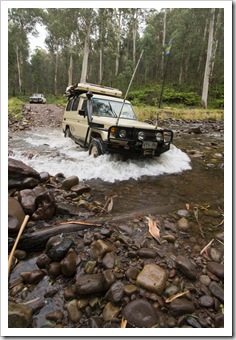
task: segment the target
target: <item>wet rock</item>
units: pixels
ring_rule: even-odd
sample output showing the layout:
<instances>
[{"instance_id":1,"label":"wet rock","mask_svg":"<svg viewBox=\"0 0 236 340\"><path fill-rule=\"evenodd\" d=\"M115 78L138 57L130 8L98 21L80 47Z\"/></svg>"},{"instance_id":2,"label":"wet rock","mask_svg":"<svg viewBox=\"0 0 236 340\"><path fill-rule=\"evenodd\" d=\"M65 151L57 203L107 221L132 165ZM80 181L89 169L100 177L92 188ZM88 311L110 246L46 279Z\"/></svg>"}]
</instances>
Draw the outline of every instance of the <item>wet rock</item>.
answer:
<instances>
[{"instance_id":1,"label":"wet rock","mask_svg":"<svg viewBox=\"0 0 236 340\"><path fill-rule=\"evenodd\" d=\"M61 261L65 256L70 248L73 244L73 241L67 238L63 238L60 243L56 245L49 249L49 250L47 253L48 257L53 261Z\"/></svg>"},{"instance_id":2,"label":"wet rock","mask_svg":"<svg viewBox=\"0 0 236 340\"><path fill-rule=\"evenodd\" d=\"M154 249L146 248L142 248L138 250L138 255L139 257L148 258L155 258L157 255L156 251Z\"/></svg>"},{"instance_id":3,"label":"wet rock","mask_svg":"<svg viewBox=\"0 0 236 340\"><path fill-rule=\"evenodd\" d=\"M77 255L73 252L71 252L60 262L61 266L61 270L62 274L68 277L70 277L74 275L76 271L76 263Z\"/></svg>"},{"instance_id":4,"label":"wet rock","mask_svg":"<svg viewBox=\"0 0 236 340\"><path fill-rule=\"evenodd\" d=\"M89 185L81 183L82 184L78 184L71 187L71 191L74 192L76 192L77 195L83 195L81 194L89 192L91 191L91 187Z\"/></svg>"},{"instance_id":5,"label":"wet rock","mask_svg":"<svg viewBox=\"0 0 236 340\"><path fill-rule=\"evenodd\" d=\"M211 258L213 262L220 262L222 258L222 256L221 252L216 249L217 248L210 247L209 252L210 258Z\"/></svg>"},{"instance_id":6,"label":"wet rock","mask_svg":"<svg viewBox=\"0 0 236 340\"><path fill-rule=\"evenodd\" d=\"M103 271L104 282L104 286L105 290L109 289L110 286L114 283L116 278L115 277L114 273L112 269L108 269Z\"/></svg>"},{"instance_id":7,"label":"wet rock","mask_svg":"<svg viewBox=\"0 0 236 340\"><path fill-rule=\"evenodd\" d=\"M212 295L214 296L222 302L224 302L224 291L223 287L218 284L217 282L213 281L212 281L209 286L210 287L208 287Z\"/></svg>"},{"instance_id":8,"label":"wet rock","mask_svg":"<svg viewBox=\"0 0 236 340\"><path fill-rule=\"evenodd\" d=\"M62 181L61 185L61 189L68 190L69 190L74 186L78 184L79 184L79 178L76 176L71 176Z\"/></svg>"},{"instance_id":9,"label":"wet rock","mask_svg":"<svg viewBox=\"0 0 236 340\"><path fill-rule=\"evenodd\" d=\"M178 221L177 223L178 227L179 230L183 231L187 231L189 228L189 224L188 220L184 217L181 217Z\"/></svg>"},{"instance_id":10,"label":"wet rock","mask_svg":"<svg viewBox=\"0 0 236 340\"><path fill-rule=\"evenodd\" d=\"M48 274L51 276L56 277L61 274L61 266L59 262L53 262L49 264L47 268Z\"/></svg>"},{"instance_id":11,"label":"wet rock","mask_svg":"<svg viewBox=\"0 0 236 340\"><path fill-rule=\"evenodd\" d=\"M208 270L215 275L221 279L225 278L224 277L224 265L216 262L208 262L207 265L207 270Z\"/></svg>"},{"instance_id":12,"label":"wet rock","mask_svg":"<svg viewBox=\"0 0 236 340\"><path fill-rule=\"evenodd\" d=\"M208 308L212 308L214 305L214 300L211 296L207 295L205 295L201 296L198 300L199 304L203 307Z\"/></svg>"},{"instance_id":13,"label":"wet rock","mask_svg":"<svg viewBox=\"0 0 236 340\"><path fill-rule=\"evenodd\" d=\"M175 317L187 314L190 314L194 312L195 310L195 308L192 301L190 301L184 298L180 298L173 300L170 304L170 308L171 314Z\"/></svg>"},{"instance_id":14,"label":"wet rock","mask_svg":"<svg viewBox=\"0 0 236 340\"><path fill-rule=\"evenodd\" d=\"M19 260L21 260L25 258L26 256L26 252L22 250L18 249L16 249L14 253L14 257L18 259Z\"/></svg>"},{"instance_id":15,"label":"wet rock","mask_svg":"<svg viewBox=\"0 0 236 340\"><path fill-rule=\"evenodd\" d=\"M106 254L105 255L102 262L104 268L109 269L110 269L114 268L115 262L115 254L112 252L110 252Z\"/></svg>"},{"instance_id":16,"label":"wet rock","mask_svg":"<svg viewBox=\"0 0 236 340\"><path fill-rule=\"evenodd\" d=\"M48 266L51 261L49 257L48 258L47 254L42 254L40 255L39 256L36 261L36 264L40 269L45 268L46 268L47 264Z\"/></svg>"},{"instance_id":17,"label":"wet rock","mask_svg":"<svg viewBox=\"0 0 236 340\"><path fill-rule=\"evenodd\" d=\"M18 199L25 213L31 215L34 213L35 209L35 203L36 197L35 192L31 189L23 189L25 190L21 190L18 195Z\"/></svg>"},{"instance_id":18,"label":"wet rock","mask_svg":"<svg viewBox=\"0 0 236 340\"><path fill-rule=\"evenodd\" d=\"M168 328L172 328L176 326L177 322L175 318L170 316L169 318L168 316L167 322L167 326Z\"/></svg>"},{"instance_id":19,"label":"wet rock","mask_svg":"<svg viewBox=\"0 0 236 340\"><path fill-rule=\"evenodd\" d=\"M88 274L84 275L77 279L77 280L75 284L76 292L83 295L86 294L91 294L96 293L103 292L105 288L104 285L104 278L102 274L100 273L96 274Z\"/></svg>"},{"instance_id":20,"label":"wet rock","mask_svg":"<svg viewBox=\"0 0 236 340\"><path fill-rule=\"evenodd\" d=\"M108 302L105 306L102 313L103 319L105 321L110 321L115 318L119 313L120 309L121 308L114 305L110 302Z\"/></svg>"},{"instance_id":21,"label":"wet rock","mask_svg":"<svg viewBox=\"0 0 236 340\"><path fill-rule=\"evenodd\" d=\"M122 309L122 313L123 315L130 325L140 328L148 328L152 327L156 325L158 321L157 316L154 309L150 303L146 300L142 299L138 299L129 303Z\"/></svg>"},{"instance_id":22,"label":"wet rock","mask_svg":"<svg viewBox=\"0 0 236 340\"><path fill-rule=\"evenodd\" d=\"M129 296L138 292L138 288L133 284L129 284L131 285L125 285L123 288L125 294Z\"/></svg>"},{"instance_id":23,"label":"wet rock","mask_svg":"<svg viewBox=\"0 0 236 340\"><path fill-rule=\"evenodd\" d=\"M93 274L94 269L95 269L97 262L95 261L88 261L85 266L84 270L86 274Z\"/></svg>"},{"instance_id":24,"label":"wet rock","mask_svg":"<svg viewBox=\"0 0 236 340\"><path fill-rule=\"evenodd\" d=\"M208 286L209 286L209 285L211 282L211 280L208 275L201 275L199 278L199 280L203 285Z\"/></svg>"},{"instance_id":25,"label":"wet rock","mask_svg":"<svg viewBox=\"0 0 236 340\"><path fill-rule=\"evenodd\" d=\"M178 216L183 217L189 217L190 215L189 211L185 209L181 209L183 210L178 210L177 212Z\"/></svg>"},{"instance_id":26,"label":"wet rock","mask_svg":"<svg viewBox=\"0 0 236 340\"><path fill-rule=\"evenodd\" d=\"M8 230L10 234L13 234L18 232L23 221L25 217L25 214L20 203L19 204L18 200L12 197L8 197Z\"/></svg>"},{"instance_id":27,"label":"wet rock","mask_svg":"<svg viewBox=\"0 0 236 340\"><path fill-rule=\"evenodd\" d=\"M95 316L91 316L93 317L89 318L89 326L92 328L102 328L103 320L103 318L101 317Z\"/></svg>"},{"instance_id":28,"label":"wet rock","mask_svg":"<svg viewBox=\"0 0 236 340\"><path fill-rule=\"evenodd\" d=\"M21 161L17 160L14 159L9 157L8 160L8 178L9 180L13 179L17 179L22 180L28 177L31 177L39 180L40 178L40 177L39 173L29 166L28 166Z\"/></svg>"},{"instance_id":29,"label":"wet rock","mask_svg":"<svg viewBox=\"0 0 236 340\"><path fill-rule=\"evenodd\" d=\"M224 315L220 312L216 314L214 319L215 323L215 327L219 328L223 328L224 326Z\"/></svg>"},{"instance_id":30,"label":"wet rock","mask_svg":"<svg viewBox=\"0 0 236 340\"><path fill-rule=\"evenodd\" d=\"M124 295L124 284L120 281L116 281L110 288L106 294L106 299L107 299L113 303L116 303L120 301Z\"/></svg>"},{"instance_id":31,"label":"wet rock","mask_svg":"<svg viewBox=\"0 0 236 340\"><path fill-rule=\"evenodd\" d=\"M168 276L167 272L162 268L154 264L146 264L143 269L136 279L137 284L144 288L160 295L161 295L164 289Z\"/></svg>"},{"instance_id":32,"label":"wet rock","mask_svg":"<svg viewBox=\"0 0 236 340\"><path fill-rule=\"evenodd\" d=\"M60 235L57 235L50 237L47 242L46 245L45 249L47 253L52 247L54 247L59 244L60 244L62 240L62 236Z\"/></svg>"},{"instance_id":33,"label":"wet rock","mask_svg":"<svg viewBox=\"0 0 236 340\"><path fill-rule=\"evenodd\" d=\"M77 307L77 300L75 299L73 300L68 302L66 306L66 308L68 312L69 319L74 323L78 322L81 318L82 317L82 313Z\"/></svg>"},{"instance_id":34,"label":"wet rock","mask_svg":"<svg viewBox=\"0 0 236 340\"><path fill-rule=\"evenodd\" d=\"M184 256L181 255L177 256L175 261L176 263L177 268L185 275L189 278L191 279L195 279L197 276L197 270L194 264L187 258Z\"/></svg>"},{"instance_id":35,"label":"wet rock","mask_svg":"<svg viewBox=\"0 0 236 340\"><path fill-rule=\"evenodd\" d=\"M64 316L63 312L59 310L55 310L57 311L54 311L47 313L45 317L47 317L45 318L51 321L55 321L54 322L58 323L62 321Z\"/></svg>"},{"instance_id":36,"label":"wet rock","mask_svg":"<svg viewBox=\"0 0 236 340\"><path fill-rule=\"evenodd\" d=\"M20 283L18 284L12 288L10 292L10 296L14 296L13 297L23 290L25 285L22 283Z\"/></svg>"},{"instance_id":37,"label":"wet rock","mask_svg":"<svg viewBox=\"0 0 236 340\"><path fill-rule=\"evenodd\" d=\"M131 267L127 269L125 273L125 274L127 277L128 278L133 280L137 280L136 279L140 272L140 270L135 267Z\"/></svg>"},{"instance_id":38,"label":"wet rock","mask_svg":"<svg viewBox=\"0 0 236 340\"><path fill-rule=\"evenodd\" d=\"M98 240L91 244L91 248L94 256L95 258L102 257L107 253L110 252L114 252L116 249L110 242L101 240Z\"/></svg>"},{"instance_id":39,"label":"wet rock","mask_svg":"<svg viewBox=\"0 0 236 340\"><path fill-rule=\"evenodd\" d=\"M179 292L179 288L175 285L170 285L165 289L164 294L165 296L169 297L173 295L174 295Z\"/></svg>"},{"instance_id":40,"label":"wet rock","mask_svg":"<svg viewBox=\"0 0 236 340\"><path fill-rule=\"evenodd\" d=\"M188 317L186 321L188 322L186 323L194 328L202 328L201 324L200 324L196 318L189 316L191 317Z\"/></svg>"},{"instance_id":41,"label":"wet rock","mask_svg":"<svg viewBox=\"0 0 236 340\"><path fill-rule=\"evenodd\" d=\"M40 178L40 182L43 183L47 182L50 178L50 176L48 172L42 172L40 173L39 174Z\"/></svg>"},{"instance_id":42,"label":"wet rock","mask_svg":"<svg viewBox=\"0 0 236 340\"><path fill-rule=\"evenodd\" d=\"M11 301L8 305L8 327L11 328L25 328L29 327L31 322L33 313L33 309L31 307L21 304L11 303Z\"/></svg>"},{"instance_id":43,"label":"wet rock","mask_svg":"<svg viewBox=\"0 0 236 340\"><path fill-rule=\"evenodd\" d=\"M56 205L55 203L55 199L52 193L48 191L47 192L43 192L43 193L36 197L35 204L37 208L36 210L31 217L32 220L34 221L41 220L45 220L50 219L53 217L55 210Z\"/></svg>"},{"instance_id":44,"label":"wet rock","mask_svg":"<svg viewBox=\"0 0 236 340\"><path fill-rule=\"evenodd\" d=\"M72 286L67 286L64 291L64 296L65 300L70 300L75 299L77 295L76 293L76 289L75 285L70 285Z\"/></svg>"},{"instance_id":45,"label":"wet rock","mask_svg":"<svg viewBox=\"0 0 236 340\"><path fill-rule=\"evenodd\" d=\"M36 269L31 271L26 272L22 272L20 275L25 283L34 284L35 284L39 283L44 276L45 276L45 272L39 269L40 270Z\"/></svg>"}]
</instances>

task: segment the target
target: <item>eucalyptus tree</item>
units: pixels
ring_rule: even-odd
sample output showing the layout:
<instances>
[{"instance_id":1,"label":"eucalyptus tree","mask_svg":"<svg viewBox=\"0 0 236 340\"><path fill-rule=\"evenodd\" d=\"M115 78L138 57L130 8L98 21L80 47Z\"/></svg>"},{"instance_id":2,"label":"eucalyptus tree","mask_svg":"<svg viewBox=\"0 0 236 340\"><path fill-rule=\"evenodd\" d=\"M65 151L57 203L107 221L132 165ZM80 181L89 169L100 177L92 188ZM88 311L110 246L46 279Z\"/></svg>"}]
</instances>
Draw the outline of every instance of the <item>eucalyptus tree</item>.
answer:
<instances>
[{"instance_id":1,"label":"eucalyptus tree","mask_svg":"<svg viewBox=\"0 0 236 340\"><path fill-rule=\"evenodd\" d=\"M26 84L22 83L25 76L24 73L25 64L27 63L27 59L29 54L29 47L28 34L30 33L35 36L37 36L36 24L42 21L42 10L34 8L10 8L8 12L8 31L9 39L8 43L10 55L9 61L10 65L10 70L17 69L17 76L19 93L21 94L23 87L25 88ZM14 83L13 77L10 82ZM12 75L10 71L10 75L14 76L14 72Z\"/></svg>"}]
</instances>

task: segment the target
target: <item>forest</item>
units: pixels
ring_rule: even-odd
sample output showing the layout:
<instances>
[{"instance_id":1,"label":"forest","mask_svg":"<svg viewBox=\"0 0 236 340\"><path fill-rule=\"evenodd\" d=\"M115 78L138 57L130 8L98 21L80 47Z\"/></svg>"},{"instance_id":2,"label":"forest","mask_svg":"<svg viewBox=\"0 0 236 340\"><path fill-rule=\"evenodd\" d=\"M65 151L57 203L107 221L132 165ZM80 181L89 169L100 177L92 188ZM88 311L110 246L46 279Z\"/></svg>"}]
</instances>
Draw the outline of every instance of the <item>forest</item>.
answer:
<instances>
[{"instance_id":1,"label":"forest","mask_svg":"<svg viewBox=\"0 0 236 340\"><path fill-rule=\"evenodd\" d=\"M218 108L223 108L224 104L224 8L166 8L159 10L152 8L96 8L9 8L8 13L8 89L9 97L16 96L28 96L35 92L43 93L47 96L62 97L67 86L80 82L87 82L119 88L125 94L137 63L140 61L128 97L135 104L150 105L157 106L164 88L162 100L169 105L174 104L179 105ZM30 55L29 35L38 36L36 24L44 25L47 35L45 42L47 49L37 48Z\"/></svg>"}]
</instances>

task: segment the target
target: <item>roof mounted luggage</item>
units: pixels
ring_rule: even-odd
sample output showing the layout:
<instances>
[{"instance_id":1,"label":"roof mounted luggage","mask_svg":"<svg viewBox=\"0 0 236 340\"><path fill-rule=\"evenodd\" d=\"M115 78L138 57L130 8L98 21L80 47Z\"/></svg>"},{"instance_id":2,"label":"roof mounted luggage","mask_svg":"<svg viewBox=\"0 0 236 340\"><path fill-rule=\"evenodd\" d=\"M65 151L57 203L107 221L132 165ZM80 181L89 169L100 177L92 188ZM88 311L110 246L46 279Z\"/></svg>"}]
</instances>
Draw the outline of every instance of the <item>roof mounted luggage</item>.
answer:
<instances>
[{"instance_id":1,"label":"roof mounted luggage","mask_svg":"<svg viewBox=\"0 0 236 340\"><path fill-rule=\"evenodd\" d=\"M120 98L122 96L122 92L118 89L101 85L99 85L88 83L77 83L77 84L69 86L66 89L65 95L68 97L73 97L71 96L79 95L86 92L90 91L95 94L99 94L111 96Z\"/></svg>"}]
</instances>

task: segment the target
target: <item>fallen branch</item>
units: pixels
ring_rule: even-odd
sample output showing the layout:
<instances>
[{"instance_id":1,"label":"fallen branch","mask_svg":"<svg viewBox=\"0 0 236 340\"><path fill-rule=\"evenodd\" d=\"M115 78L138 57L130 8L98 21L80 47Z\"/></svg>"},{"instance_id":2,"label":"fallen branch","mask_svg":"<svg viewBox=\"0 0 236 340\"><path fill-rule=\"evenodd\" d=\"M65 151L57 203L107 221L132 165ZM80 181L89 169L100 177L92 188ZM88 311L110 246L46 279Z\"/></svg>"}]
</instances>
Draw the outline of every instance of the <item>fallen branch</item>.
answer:
<instances>
[{"instance_id":1,"label":"fallen branch","mask_svg":"<svg viewBox=\"0 0 236 340\"><path fill-rule=\"evenodd\" d=\"M186 290L186 291L179 293L176 294L170 297L165 300L166 303L170 303L171 302L177 298L187 294L188 292L189 294L189 290Z\"/></svg>"},{"instance_id":2,"label":"fallen branch","mask_svg":"<svg viewBox=\"0 0 236 340\"><path fill-rule=\"evenodd\" d=\"M214 240L213 238L201 251L200 254L201 255L210 247Z\"/></svg>"}]
</instances>

